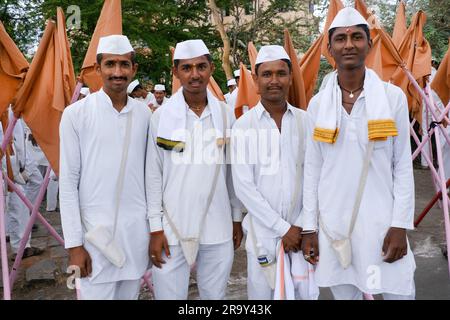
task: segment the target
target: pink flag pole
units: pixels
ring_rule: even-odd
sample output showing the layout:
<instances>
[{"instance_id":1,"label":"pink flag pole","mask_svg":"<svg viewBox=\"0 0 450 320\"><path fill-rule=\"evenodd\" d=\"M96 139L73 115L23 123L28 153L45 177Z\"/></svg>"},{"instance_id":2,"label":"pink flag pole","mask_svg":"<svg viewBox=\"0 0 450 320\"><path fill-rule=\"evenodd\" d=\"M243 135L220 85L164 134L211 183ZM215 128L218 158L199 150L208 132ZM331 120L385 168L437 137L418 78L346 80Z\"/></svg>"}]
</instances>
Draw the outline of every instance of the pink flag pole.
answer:
<instances>
[{"instance_id":1,"label":"pink flag pole","mask_svg":"<svg viewBox=\"0 0 450 320\"><path fill-rule=\"evenodd\" d=\"M6 231L5 218L4 195L4 188L5 184L0 174L0 245L1 259L3 286L3 290L4 300L11 300L11 288L9 280L9 270L7 252L6 240L6 236L5 231Z\"/></svg>"},{"instance_id":2,"label":"pink flag pole","mask_svg":"<svg viewBox=\"0 0 450 320\"><path fill-rule=\"evenodd\" d=\"M83 84L79 81L78 81L74 92L71 100L71 104L75 103L77 101L80 94L80 90L81 90Z\"/></svg>"}]
</instances>

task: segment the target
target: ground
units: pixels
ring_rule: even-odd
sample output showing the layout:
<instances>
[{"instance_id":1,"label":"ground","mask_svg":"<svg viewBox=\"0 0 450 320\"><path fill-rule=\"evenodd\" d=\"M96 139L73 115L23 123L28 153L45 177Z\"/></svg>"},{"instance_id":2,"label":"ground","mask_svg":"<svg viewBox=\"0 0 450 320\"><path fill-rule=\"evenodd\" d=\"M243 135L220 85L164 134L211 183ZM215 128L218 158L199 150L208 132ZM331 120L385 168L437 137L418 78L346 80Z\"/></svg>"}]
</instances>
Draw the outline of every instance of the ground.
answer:
<instances>
[{"instance_id":1,"label":"ground","mask_svg":"<svg viewBox=\"0 0 450 320\"><path fill-rule=\"evenodd\" d=\"M75 291L67 288L67 275L64 271L67 267L67 253L48 233L44 227L37 222L38 228L32 235L32 245L45 249L44 254L38 257L34 257L23 260L19 270L18 278L14 286L12 298L19 300L27 299L34 300L71 300L76 299ZM450 279L447 261L441 252L445 245L444 219L442 211L436 204L416 230L408 232L409 240L415 255L417 267L415 275L417 299L450 299ZM235 253L235 258L227 292L227 300L246 299L246 256L243 244ZM430 171L417 168L414 170L416 194L416 218L434 194ZM43 214L61 235L59 212L48 212ZM194 278L192 276L189 293L189 299L198 299L198 293ZM140 299L152 299L152 295L147 288L143 287L141 291ZM331 292L327 289L322 289L320 299L332 299ZM0 278L0 292L3 297L2 284Z\"/></svg>"}]
</instances>

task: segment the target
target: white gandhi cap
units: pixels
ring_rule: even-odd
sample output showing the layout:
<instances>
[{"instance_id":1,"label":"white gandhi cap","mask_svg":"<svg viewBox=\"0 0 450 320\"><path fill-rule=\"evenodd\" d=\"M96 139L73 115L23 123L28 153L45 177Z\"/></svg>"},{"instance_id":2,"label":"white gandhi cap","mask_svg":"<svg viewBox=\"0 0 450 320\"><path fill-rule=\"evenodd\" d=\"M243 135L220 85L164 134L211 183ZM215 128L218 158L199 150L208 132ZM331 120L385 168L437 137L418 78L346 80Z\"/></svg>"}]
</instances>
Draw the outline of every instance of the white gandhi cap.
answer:
<instances>
[{"instance_id":1,"label":"white gandhi cap","mask_svg":"<svg viewBox=\"0 0 450 320\"><path fill-rule=\"evenodd\" d=\"M97 54L116 54L121 55L129 53L134 51L129 40L126 36L122 35L109 35L111 36L101 37L97 49Z\"/></svg>"},{"instance_id":2,"label":"white gandhi cap","mask_svg":"<svg viewBox=\"0 0 450 320\"><path fill-rule=\"evenodd\" d=\"M130 94L132 93L135 88L139 85L140 85L139 81L137 80L133 80L135 81L132 81L129 85L127 89L127 93Z\"/></svg>"},{"instance_id":3,"label":"white gandhi cap","mask_svg":"<svg viewBox=\"0 0 450 320\"><path fill-rule=\"evenodd\" d=\"M261 48L258 53L255 64L261 64L261 63L273 61L285 59L290 61L290 59L288 55L283 47L278 45L268 45L261 47Z\"/></svg>"},{"instance_id":4,"label":"white gandhi cap","mask_svg":"<svg viewBox=\"0 0 450 320\"><path fill-rule=\"evenodd\" d=\"M336 16L332 22L329 28L329 30L339 27L346 27L358 25L363 24L368 26L369 28L369 25L363 16L355 9L351 7L346 7L342 9L341 9Z\"/></svg>"},{"instance_id":5,"label":"white gandhi cap","mask_svg":"<svg viewBox=\"0 0 450 320\"><path fill-rule=\"evenodd\" d=\"M165 86L161 84L156 84L154 88L155 91L165 91Z\"/></svg>"},{"instance_id":6,"label":"white gandhi cap","mask_svg":"<svg viewBox=\"0 0 450 320\"><path fill-rule=\"evenodd\" d=\"M237 84L235 79L231 79L227 81L227 85L228 87L231 86L235 85L236 86Z\"/></svg>"},{"instance_id":7,"label":"white gandhi cap","mask_svg":"<svg viewBox=\"0 0 450 320\"><path fill-rule=\"evenodd\" d=\"M189 59L199 57L204 55L211 54L203 41L199 39L195 40L188 40L183 42L177 43L174 54L174 60Z\"/></svg>"}]
</instances>

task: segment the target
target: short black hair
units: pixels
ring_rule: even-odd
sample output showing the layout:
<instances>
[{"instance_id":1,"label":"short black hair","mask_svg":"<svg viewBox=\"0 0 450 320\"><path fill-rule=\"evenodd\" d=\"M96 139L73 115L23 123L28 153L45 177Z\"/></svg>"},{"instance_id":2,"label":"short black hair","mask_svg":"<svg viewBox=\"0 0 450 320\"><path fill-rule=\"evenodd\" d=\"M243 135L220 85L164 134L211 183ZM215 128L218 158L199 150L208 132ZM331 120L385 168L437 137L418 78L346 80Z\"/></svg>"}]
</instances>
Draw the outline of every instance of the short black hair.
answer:
<instances>
[{"instance_id":1,"label":"short black hair","mask_svg":"<svg viewBox=\"0 0 450 320\"><path fill-rule=\"evenodd\" d=\"M131 53L131 61L133 65L136 64L137 60L136 62L136 54L133 50ZM100 66L103 56L103 54L99 53L101 54L97 54L96 59L97 64L99 64Z\"/></svg>"},{"instance_id":2,"label":"short black hair","mask_svg":"<svg viewBox=\"0 0 450 320\"><path fill-rule=\"evenodd\" d=\"M289 70L289 72L292 72L292 64L290 60L286 59L280 59L283 61L287 63ZM258 70L260 66L263 63L260 63L255 65L255 72L257 76L258 74Z\"/></svg>"},{"instance_id":3,"label":"short black hair","mask_svg":"<svg viewBox=\"0 0 450 320\"><path fill-rule=\"evenodd\" d=\"M211 55L209 54L208 54L203 55L207 58L208 62L212 63L213 60ZM178 67L180 60L178 59L176 60L174 60L174 64L175 68L179 68Z\"/></svg>"},{"instance_id":4,"label":"short black hair","mask_svg":"<svg viewBox=\"0 0 450 320\"><path fill-rule=\"evenodd\" d=\"M132 94L136 91L140 89L144 89L143 88L139 83L133 90L131 93Z\"/></svg>"},{"instance_id":5,"label":"short black hair","mask_svg":"<svg viewBox=\"0 0 450 320\"><path fill-rule=\"evenodd\" d=\"M366 34L368 39L368 41L369 43L371 39L369 27L365 24L359 24L355 26L362 28ZM333 29L329 29L328 34L328 39L330 44L331 44L331 40L332 36L333 35L337 28L331 28Z\"/></svg>"}]
</instances>

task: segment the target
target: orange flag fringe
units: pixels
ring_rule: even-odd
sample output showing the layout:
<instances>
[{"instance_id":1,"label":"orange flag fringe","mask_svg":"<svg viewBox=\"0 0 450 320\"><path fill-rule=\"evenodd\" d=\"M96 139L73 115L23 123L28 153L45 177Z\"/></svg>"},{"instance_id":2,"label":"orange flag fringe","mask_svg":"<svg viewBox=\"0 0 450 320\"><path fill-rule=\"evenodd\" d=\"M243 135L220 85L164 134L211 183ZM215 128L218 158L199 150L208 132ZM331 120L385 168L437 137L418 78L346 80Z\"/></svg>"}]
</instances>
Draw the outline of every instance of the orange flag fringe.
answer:
<instances>
[{"instance_id":1,"label":"orange flag fringe","mask_svg":"<svg viewBox=\"0 0 450 320\"><path fill-rule=\"evenodd\" d=\"M324 34L324 38L322 43L322 47L321 49L322 55L324 55L330 64L331 65L335 68L335 62L331 55L329 54L328 49L328 43L329 45L328 36L328 30L332 22L336 16L339 11L344 8L344 6L340 0L331 0L328 9L326 21L323 33Z\"/></svg>"},{"instance_id":2,"label":"orange flag fringe","mask_svg":"<svg viewBox=\"0 0 450 320\"><path fill-rule=\"evenodd\" d=\"M103 7L101 12L94 32L91 39L83 64L81 72L80 79L83 83L89 87L91 92L98 91L102 86L102 80L96 73L94 67L96 60L96 55L99 39L102 37L110 35L122 35L122 19L121 0L105 0Z\"/></svg>"},{"instance_id":3,"label":"orange flag fringe","mask_svg":"<svg viewBox=\"0 0 450 320\"><path fill-rule=\"evenodd\" d=\"M307 105L313 96L317 81L320 67L321 50L322 44L324 40L324 35L322 34L316 39L312 46L308 50L304 55L301 60L299 64L301 69L302 76L304 83L306 101Z\"/></svg>"},{"instance_id":4,"label":"orange flag fringe","mask_svg":"<svg viewBox=\"0 0 450 320\"><path fill-rule=\"evenodd\" d=\"M22 83L29 66L29 64L8 34L0 20L0 81L1 85L0 104L0 114L4 113L19 89L19 88Z\"/></svg>"},{"instance_id":5,"label":"orange flag fringe","mask_svg":"<svg viewBox=\"0 0 450 320\"><path fill-rule=\"evenodd\" d=\"M443 59L435 76L431 85L431 88L436 91L436 92L444 104L447 105L450 99L450 46L446 53ZM450 44L450 38L448 43Z\"/></svg>"},{"instance_id":6,"label":"orange flag fringe","mask_svg":"<svg viewBox=\"0 0 450 320\"><path fill-rule=\"evenodd\" d=\"M31 130L35 138L56 174L59 172L59 125L62 113L65 107L70 104L71 96L75 88L75 77L71 60L69 43L67 39L64 15L62 9L58 7L57 16L58 25L54 21L48 20L43 36L24 83L17 95L16 104L12 107L16 117L22 117Z\"/></svg>"},{"instance_id":7,"label":"orange flag fringe","mask_svg":"<svg viewBox=\"0 0 450 320\"><path fill-rule=\"evenodd\" d=\"M404 1L400 1L397 8L395 22L392 36L392 40L398 49L407 31L406 20L405 5Z\"/></svg>"},{"instance_id":8,"label":"orange flag fringe","mask_svg":"<svg viewBox=\"0 0 450 320\"><path fill-rule=\"evenodd\" d=\"M307 102L305 94L305 87L301 70L297 56L296 51L293 45L291 37L288 29L284 29L284 47L291 61L292 65L292 83L289 89L288 97L287 99L290 104L298 108L305 110L307 109Z\"/></svg>"},{"instance_id":9,"label":"orange flag fringe","mask_svg":"<svg viewBox=\"0 0 450 320\"><path fill-rule=\"evenodd\" d=\"M235 113L237 119L243 114L243 107L247 105L250 109L257 105L260 99L258 92L250 73L245 66L241 62L240 67L240 72L239 89L235 107Z\"/></svg>"}]
</instances>

